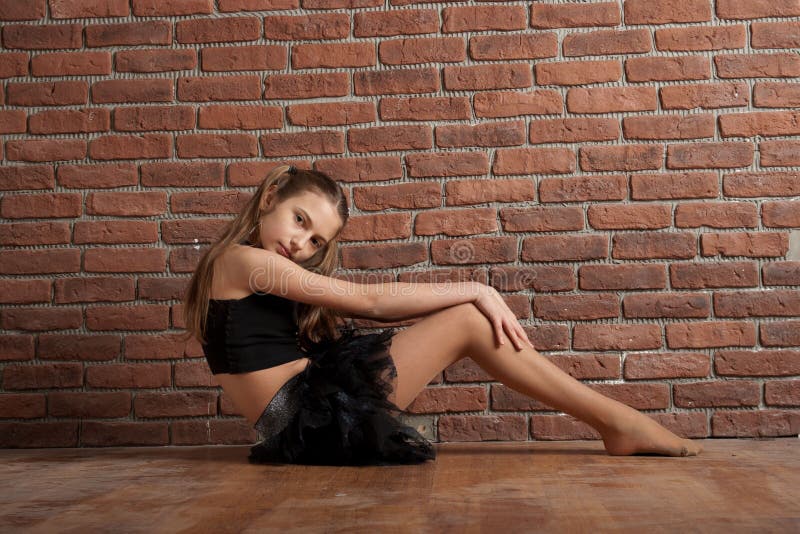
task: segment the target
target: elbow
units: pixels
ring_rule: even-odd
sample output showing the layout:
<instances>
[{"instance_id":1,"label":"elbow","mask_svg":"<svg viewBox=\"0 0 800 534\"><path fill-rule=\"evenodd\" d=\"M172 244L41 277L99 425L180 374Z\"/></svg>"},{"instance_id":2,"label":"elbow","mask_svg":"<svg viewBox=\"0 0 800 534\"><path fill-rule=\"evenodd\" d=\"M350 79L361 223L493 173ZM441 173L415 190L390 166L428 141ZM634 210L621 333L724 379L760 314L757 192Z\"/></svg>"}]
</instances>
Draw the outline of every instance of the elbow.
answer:
<instances>
[{"instance_id":1,"label":"elbow","mask_svg":"<svg viewBox=\"0 0 800 534\"><path fill-rule=\"evenodd\" d=\"M363 314L366 317L370 319L379 319L384 317L383 313L381 309L380 296L375 294L369 294L365 299Z\"/></svg>"}]
</instances>

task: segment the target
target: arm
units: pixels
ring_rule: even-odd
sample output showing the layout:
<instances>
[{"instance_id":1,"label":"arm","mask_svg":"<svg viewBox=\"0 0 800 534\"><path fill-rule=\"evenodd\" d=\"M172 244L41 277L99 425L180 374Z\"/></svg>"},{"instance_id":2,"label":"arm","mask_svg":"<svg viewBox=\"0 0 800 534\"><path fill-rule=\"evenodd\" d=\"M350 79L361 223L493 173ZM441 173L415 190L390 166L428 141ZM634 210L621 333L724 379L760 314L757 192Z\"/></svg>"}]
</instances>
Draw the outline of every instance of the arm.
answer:
<instances>
[{"instance_id":1,"label":"arm","mask_svg":"<svg viewBox=\"0 0 800 534\"><path fill-rule=\"evenodd\" d=\"M415 283L399 282L370 285L370 289L374 318L390 320L404 319L427 314L445 308L464 303L476 301L480 295L482 283L469 281L467 282L423 283Z\"/></svg>"}]
</instances>

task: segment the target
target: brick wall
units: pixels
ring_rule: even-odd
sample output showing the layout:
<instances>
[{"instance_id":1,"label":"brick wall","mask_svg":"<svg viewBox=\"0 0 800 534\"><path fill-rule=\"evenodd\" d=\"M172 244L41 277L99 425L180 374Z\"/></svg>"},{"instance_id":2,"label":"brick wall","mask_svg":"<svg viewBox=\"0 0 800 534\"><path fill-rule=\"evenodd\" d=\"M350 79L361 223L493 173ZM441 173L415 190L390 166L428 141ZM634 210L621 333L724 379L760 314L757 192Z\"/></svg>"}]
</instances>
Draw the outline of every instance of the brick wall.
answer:
<instances>
[{"instance_id":1,"label":"brick wall","mask_svg":"<svg viewBox=\"0 0 800 534\"><path fill-rule=\"evenodd\" d=\"M470 277L497 286L545 356L588 385L648 413L685 437L786 436L800 432L800 173L800 0L628 0L623 2L447 2L418 4L408 0L0 0L1 189L0 327L0 447L250 443L257 437L211 378L197 344L182 345L180 295L198 256L272 166L286 162L328 171L346 187L353 211L342 253L343 275L356 280L438 280ZM494 382L469 359L450 367L410 406L410 420L441 441L597 438L589 427Z\"/></svg>"}]
</instances>

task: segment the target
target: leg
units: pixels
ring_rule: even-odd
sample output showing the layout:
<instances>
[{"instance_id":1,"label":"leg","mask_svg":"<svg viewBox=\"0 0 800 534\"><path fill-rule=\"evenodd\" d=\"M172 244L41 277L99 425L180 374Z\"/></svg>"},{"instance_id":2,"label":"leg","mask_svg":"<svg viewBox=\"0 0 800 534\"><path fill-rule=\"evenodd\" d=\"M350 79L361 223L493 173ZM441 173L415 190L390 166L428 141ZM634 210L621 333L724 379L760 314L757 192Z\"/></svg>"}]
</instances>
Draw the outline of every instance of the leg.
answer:
<instances>
[{"instance_id":1,"label":"leg","mask_svg":"<svg viewBox=\"0 0 800 534\"><path fill-rule=\"evenodd\" d=\"M702 448L690 440L680 438L651 419L632 408L600 394L570 376L530 347L519 351L508 341L502 346L496 344L491 325L484 315L472 304L464 304L446 309L431 315L395 335L391 351L398 372L395 403L401 408L405 408L439 371L467 355L491 375L513 389L542 401L591 425L602 435L608 453L616 455L622 454L649 453L675 455L691 455L699 453Z\"/></svg>"}]
</instances>

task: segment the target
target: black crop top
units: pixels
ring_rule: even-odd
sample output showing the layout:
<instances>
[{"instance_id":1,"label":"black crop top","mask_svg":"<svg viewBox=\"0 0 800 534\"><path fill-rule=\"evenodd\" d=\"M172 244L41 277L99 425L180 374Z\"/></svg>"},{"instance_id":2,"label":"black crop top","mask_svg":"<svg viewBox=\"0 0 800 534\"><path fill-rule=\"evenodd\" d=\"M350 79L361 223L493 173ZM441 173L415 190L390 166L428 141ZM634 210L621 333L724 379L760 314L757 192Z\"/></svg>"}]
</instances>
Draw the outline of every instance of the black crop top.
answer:
<instances>
[{"instance_id":1,"label":"black crop top","mask_svg":"<svg viewBox=\"0 0 800 534\"><path fill-rule=\"evenodd\" d=\"M212 374L225 373L237 374L274 367L306 356L299 344L298 332L295 311L295 302L270 293L253 293L241 299L210 299L206 332L207 343L201 345Z\"/></svg>"}]
</instances>

